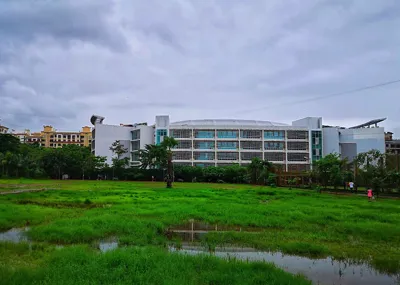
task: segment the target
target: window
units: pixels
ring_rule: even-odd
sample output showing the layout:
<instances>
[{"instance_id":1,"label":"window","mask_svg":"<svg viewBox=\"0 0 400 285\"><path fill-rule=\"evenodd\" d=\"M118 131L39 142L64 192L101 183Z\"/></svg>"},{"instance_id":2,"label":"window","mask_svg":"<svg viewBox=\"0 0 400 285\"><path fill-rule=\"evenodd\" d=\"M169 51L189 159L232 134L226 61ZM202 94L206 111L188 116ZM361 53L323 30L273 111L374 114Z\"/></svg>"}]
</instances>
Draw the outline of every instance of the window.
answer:
<instances>
[{"instance_id":1,"label":"window","mask_svg":"<svg viewBox=\"0 0 400 285\"><path fill-rule=\"evenodd\" d=\"M215 142L213 141L195 141L195 149L214 149L215 147Z\"/></svg>"},{"instance_id":2,"label":"window","mask_svg":"<svg viewBox=\"0 0 400 285\"><path fill-rule=\"evenodd\" d=\"M179 151L175 151L177 152L173 152L173 158L174 162L176 160L191 160L192 158L192 154L191 152Z\"/></svg>"},{"instance_id":3,"label":"window","mask_svg":"<svg viewBox=\"0 0 400 285\"><path fill-rule=\"evenodd\" d=\"M248 139L261 139L261 131L259 130L241 130L240 135L241 138Z\"/></svg>"},{"instance_id":4,"label":"window","mask_svg":"<svg viewBox=\"0 0 400 285\"><path fill-rule=\"evenodd\" d=\"M288 142L287 146L288 150L301 150L308 151L309 147L309 146L308 142Z\"/></svg>"},{"instance_id":5,"label":"window","mask_svg":"<svg viewBox=\"0 0 400 285\"><path fill-rule=\"evenodd\" d=\"M260 141L240 141L241 149L246 150L262 150L262 142Z\"/></svg>"},{"instance_id":6,"label":"window","mask_svg":"<svg viewBox=\"0 0 400 285\"><path fill-rule=\"evenodd\" d=\"M139 150L140 148L140 142L138 139L137 141L133 141L131 142L131 146L132 150Z\"/></svg>"},{"instance_id":7,"label":"window","mask_svg":"<svg viewBox=\"0 0 400 285\"><path fill-rule=\"evenodd\" d=\"M290 139L308 139L308 131L302 131L296 130L298 131L287 131L287 138Z\"/></svg>"},{"instance_id":8,"label":"window","mask_svg":"<svg viewBox=\"0 0 400 285\"><path fill-rule=\"evenodd\" d=\"M157 145L161 143L164 139L165 136L167 136L167 130L165 129L158 129L156 132L156 143Z\"/></svg>"},{"instance_id":9,"label":"window","mask_svg":"<svg viewBox=\"0 0 400 285\"><path fill-rule=\"evenodd\" d=\"M238 138L238 131L236 130L219 130L221 131L217 131L217 137L220 138Z\"/></svg>"},{"instance_id":10,"label":"window","mask_svg":"<svg viewBox=\"0 0 400 285\"><path fill-rule=\"evenodd\" d=\"M220 160L238 160L239 156L240 155L236 152L218 152L217 155L217 159Z\"/></svg>"},{"instance_id":11,"label":"window","mask_svg":"<svg viewBox=\"0 0 400 285\"><path fill-rule=\"evenodd\" d=\"M194 160L214 160L215 156L215 153L213 152L194 152Z\"/></svg>"},{"instance_id":12,"label":"window","mask_svg":"<svg viewBox=\"0 0 400 285\"><path fill-rule=\"evenodd\" d=\"M139 140L140 138L140 129L138 130L133 130L132 133L132 140Z\"/></svg>"},{"instance_id":13,"label":"window","mask_svg":"<svg viewBox=\"0 0 400 285\"><path fill-rule=\"evenodd\" d=\"M257 157L258 158L262 159L263 157L262 152L242 152L241 155L241 160L252 160L252 159Z\"/></svg>"},{"instance_id":14,"label":"window","mask_svg":"<svg viewBox=\"0 0 400 285\"><path fill-rule=\"evenodd\" d=\"M281 152L275 153L277 152L267 152L265 153L264 154L264 160L271 161L285 161L285 153Z\"/></svg>"},{"instance_id":15,"label":"window","mask_svg":"<svg viewBox=\"0 0 400 285\"><path fill-rule=\"evenodd\" d=\"M225 149L234 150L238 149L238 142L226 141L220 141L218 142L217 143L217 148L220 149Z\"/></svg>"},{"instance_id":16,"label":"window","mask_svg":"<svg viewBox=\"0 0 400 285\"><path fill-rule=\"evenodd\" d=\"M213 130L195 130L194 135L195 133L195 138L214 138L215 136L215 131Z\"/></svg>"},{"instance_id":17,"label":"window","mask_svg":"<svg viewBox=\"0 0 400 285\"><path fill-rule=\"evenodd\" d=\"M284 150L284 144L285 146L284 142L264 142L264 149L267 150Z\"/></svg>"},{"instance_id":18,"label":"window","mask_svg":"<svg viewBox=\"0 0 400 285\"><path fill-rule=\"evenodd\" d=\"M170 133L171 137L178 138L191 138L192 136L192 130L187 129L183 130L173 129L174 130L170 130Z\"/></svg>"},{"instance_id":19,"label":"window","mask_svg":"<svg viewBox=\"0 0 400 285\"><path fill-rule=\"evenodd\" d=\"M269 139L284 140L285 138L285 131L281 131L277 130L279 131L264 131L264 139Z\"/></svg>"},{"instance_id":20,"label":"window","mask_svg":"<svg viewBox=\"0 0 400 285\"><path fill-rule=\"evenodd\" d=\"M180 140L182 141L178 141L178 143L176 147L174 148L177 149L191 149L192 147L192 141L184 140Z\"/></svg>"},{"instance_id":21,"label":"window","mask_svg":"<svg viewBox=\"0 0 400 285\"><path fill-rule=\"evenodd\" d=\"M288 161L291 161L304 162L308 161L308 154L304 153L288 153Z\"/></svg>"}]
</instances>

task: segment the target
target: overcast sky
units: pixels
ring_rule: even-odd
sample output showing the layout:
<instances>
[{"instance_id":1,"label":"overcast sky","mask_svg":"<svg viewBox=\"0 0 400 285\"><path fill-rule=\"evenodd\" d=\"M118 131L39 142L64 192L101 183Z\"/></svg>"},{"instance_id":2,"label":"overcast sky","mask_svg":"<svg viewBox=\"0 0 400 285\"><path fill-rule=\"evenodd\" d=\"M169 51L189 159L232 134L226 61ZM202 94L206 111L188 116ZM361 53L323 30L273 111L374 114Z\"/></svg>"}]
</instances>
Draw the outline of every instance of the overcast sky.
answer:
<instances>
[{"instance_id":1,"label":"overcast sky","mask_svg":"<svg viewBox=\"0 0 400 285\"><path fill-rule=\"evenodd\" d=\"M105 123L114 124L148 121L153 124L155 115L169 114L172 121L207 118L230 118L268 120L286 123L307 116L322 116L325 124L352 126L374 118L387 117L384 127L400 135L400 83L354 93L300 103L304 100L400 79L400 0L337 0L333 1L293 0L136 0L16 1L0 0L0 115L1 123L15 129L40 130L44 124L50 124L61 130L78 130L81 126L90 124L90 115L97 114L106 117Z\"/></svg>"}]
</instances>

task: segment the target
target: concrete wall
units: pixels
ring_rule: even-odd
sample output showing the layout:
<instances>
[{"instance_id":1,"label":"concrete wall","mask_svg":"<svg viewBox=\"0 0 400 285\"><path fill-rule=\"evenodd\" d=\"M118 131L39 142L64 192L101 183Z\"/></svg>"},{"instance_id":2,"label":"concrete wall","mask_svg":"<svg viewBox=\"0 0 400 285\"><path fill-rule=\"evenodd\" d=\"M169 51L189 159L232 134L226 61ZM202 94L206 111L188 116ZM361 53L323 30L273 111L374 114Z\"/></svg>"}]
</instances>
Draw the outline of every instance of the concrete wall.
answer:
<instances>
[{"instance_id":1,"label":"concrete wall","mask_svg":"<svg viewBox=\"0 0 400 285\"><path fill-rule=\"evenodd\" d=\"M140 125L135 127L134 129L140 129L140 149L144 149L146 145L150 144L154 144L154 127L150 126Z\"/></svg>"},{"instance_id":2,"label":"concrete wall","mask_svg":"<svg viewBox=\"0 0 400 285\"><path fill-rule=\"evenodd\" d=\"M322 127L322 118L320 117L308 117L298 120L292 122L292 126L302 127L306 127L309 129L315 129L313 130L321 129Z\"/></svg>"},{"instance_id":3,"label":"concrete wall","mask_svg":"<svg viewBox=\"0 0 400 285\"><path fill-rule=\"evenodd\" d=\"M339 132L340 139L340 143L357 143L357 154L359 153L366 152L370 150L374 149L378 150L383 153L385 152L384 128L362 128L358 129L340 129Z\"/></svg>"},{"instance_id":4,"label":"concrete wall","mask_svg":"<svg viewBox=\"0 0 400 285\"><path fill-rule=\"evenodd\" d=\"M340 145L341 153L341 157L342 159L346 159L347 158L349 162L352 162L357 155L358 154L357 147L357 143L341 143Z\"/></svg>"},{"instance_id":5,"label":"concrete wall","mask_svg":"<svg viewBox=\"0 0 400 285\"><path fill-rule=\"evenodd\" d=\"M120 140L124 147L128 149L128 153L125 155L129 158L130 150L131 130L134 128L129 127L117 126L101 124L95 124L95 156L107 156L107 163L111 165L112 163L112 153L109 148L115 140Z\"/></svg>"},{"instance_id":6,"label":"concrete wall","mask_svg":"<svg viewBox=\"0 0 400 285\"><path fill-rule=\"evenodd\" d=\"M340 154L339 135L339 130L336 128L324 128L322 129L323 139L323 156L325 156L328 154L332 153L336 153Z\"/></svg>"},{"instance_id":7,"label":"concrete wall","mask_svg":"<svg viewBox=\"0 0 400 285\"><path fill-rule=\"evenodd\" d=\"M343 158L347 157L351 161L357 154L375 149L385 153L384 128L371 128L349 129L339 129L334 127L332 128L323 128L323 154L324 156L330 153L339 153Z\"/></svg>"}]
</instances>

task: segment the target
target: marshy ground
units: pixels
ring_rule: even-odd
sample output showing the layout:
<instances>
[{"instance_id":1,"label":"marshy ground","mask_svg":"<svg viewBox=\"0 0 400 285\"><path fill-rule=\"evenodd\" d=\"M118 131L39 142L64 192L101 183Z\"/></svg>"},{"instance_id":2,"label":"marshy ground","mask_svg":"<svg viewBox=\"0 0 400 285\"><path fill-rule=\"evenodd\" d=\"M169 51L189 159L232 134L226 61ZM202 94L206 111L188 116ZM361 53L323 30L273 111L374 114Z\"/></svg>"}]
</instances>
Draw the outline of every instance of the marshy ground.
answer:
<instances>
[{"instance_id":1,"label":"marshy ground","mask_svg":"<svg viewBox=\"0 0 400 285\"><path fill-rule=\"evenodd\" d=\"M302 263L315 259L344 264L354 264L338 268L337 274L345 276L341 284L358 284L358 280L367 284L362 278L350 281L346 279L349 269L363 271L358 266L367 266L376 275L382 276L378 284L396 284L400 268L400 200L380 199L369 202L365 197L324 194L320 194L310 190L293 190L246 185L174 183L174 189L166 189L164 184L155 182L68 181L0 180L0 193L19 189L45 189L45 191L0 195L0 260L0 279L3 284L242 284L312 284L305 276L293 275L262 261L270 261L292 273L297 273L288 267L292 265L270 259L272 252L282 260L283 256L288 255ZM318 279L312 278L311 273L299 270L317 285ZM242 254L240 248L248 248L253 254ZM228 247L238 254L224 255ZM255 253L267 258L250 258Z\"/></svg>"}]
</instances>

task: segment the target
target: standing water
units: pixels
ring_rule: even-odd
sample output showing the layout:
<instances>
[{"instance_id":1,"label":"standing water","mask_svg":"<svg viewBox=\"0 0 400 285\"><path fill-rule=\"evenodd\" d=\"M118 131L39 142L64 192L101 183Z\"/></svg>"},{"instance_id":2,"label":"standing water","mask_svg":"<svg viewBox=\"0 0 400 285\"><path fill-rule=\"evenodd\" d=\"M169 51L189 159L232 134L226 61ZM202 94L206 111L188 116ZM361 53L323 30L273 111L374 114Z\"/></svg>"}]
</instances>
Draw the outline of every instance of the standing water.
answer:
<instances>
[{"instance_id":1,"label":"standing water","mask_svg":"<svg viewBox=\"0 0 400 285\"><path fill-rule=\"evenodd\" d=\"M391 285L400 284L400 276L392 276L385 274L381 274L366 264L354 264L346 262L336 261L331 258L321 259L311 259L297 256L285 255L279 252L275 253L269 252L262 252L249 248L216 248L215 252L209 253L221 258L230 259L234 258L245 261L260 261L272 263L286 271L294 274L301 273L315 284L332 285ZM191 255L206 254L208 253L204 248L198 247L183 246L181 251L174 247L170 247L170 251L176 252L180 252Z\"/></svg>"},{"instance_id":2,"label":"standing water","mask_svg":"<svg viewBox=\"0 0 400 285\"><path fill-rule=\"evenodd\" d=\"M7 241L16 243L28 241L28 238L25 233L30 229L27 227L23 228L14 228L9 230L5 232L0 233L0 241Z\"/></svg>"}]
</instances>

